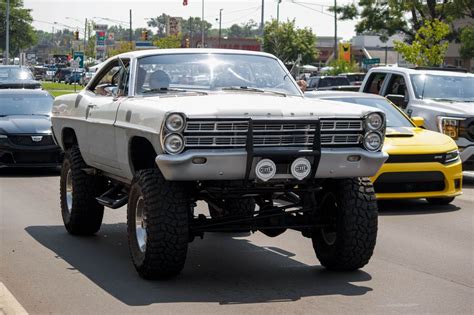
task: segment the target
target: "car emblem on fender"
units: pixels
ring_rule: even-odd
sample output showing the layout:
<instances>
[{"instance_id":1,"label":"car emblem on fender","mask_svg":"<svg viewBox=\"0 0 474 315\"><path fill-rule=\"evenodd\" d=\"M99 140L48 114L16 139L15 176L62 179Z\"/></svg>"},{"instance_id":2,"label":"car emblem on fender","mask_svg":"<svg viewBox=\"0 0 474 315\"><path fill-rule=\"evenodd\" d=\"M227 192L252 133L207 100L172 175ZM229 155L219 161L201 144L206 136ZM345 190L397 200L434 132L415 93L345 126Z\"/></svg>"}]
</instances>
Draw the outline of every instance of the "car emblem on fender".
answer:
<instances>
[{"instance_id":1,"label":"car emblem on fender","mask_svg":"<svg viewBox=\"0 0 474 315\"><path fill-rule=\"evenodd\" d=\"M311 170L311 165L308 159L304 158L298 158L292 163L291 168L291 172L293 176L299 180L303 179L309 175Z\"/></svg>"},{"instance_id":2,"label":"car emblem on fender","mask_svg":"<svg viewBox=\"0 0 474 315\"><path fill-rule=\"evenodd\" d=\"M268 159L262 159L257 163L256 168L256 176L263 181L267 181L274 177L276 173L276 166L274 162L272 160Z\"/></svg>"},{"instance_id":3,"label":"car emblem on fender","mask_svg":"<svg viewBox=\"0 0 474 315\"><path fill-rule=\"evenodd\" d=\"M37 142L41 142L43 138L43 136L31 136L32 141Z\"/></svg>"}]
</instances>

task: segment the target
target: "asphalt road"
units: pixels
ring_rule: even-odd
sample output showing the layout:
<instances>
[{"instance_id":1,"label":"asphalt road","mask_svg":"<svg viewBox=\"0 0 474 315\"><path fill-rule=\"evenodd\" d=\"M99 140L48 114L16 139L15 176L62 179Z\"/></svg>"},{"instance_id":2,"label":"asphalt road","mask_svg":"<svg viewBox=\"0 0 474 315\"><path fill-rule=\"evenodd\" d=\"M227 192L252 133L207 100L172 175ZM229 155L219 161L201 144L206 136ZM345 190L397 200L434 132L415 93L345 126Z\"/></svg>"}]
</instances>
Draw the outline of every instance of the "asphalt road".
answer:
<instances>
[{"instance_id":1,"label":"asphalt road","mask_svg":"<svg viewBox=\"0 0 474 315\"><path fill-rule=\"evenodd\" d=\"M349 273L328 272L320 266L313 252L310 240L293 231L288 232L276 238L269 238L260 233L246 235L207 234L203 240L196 240L191 245L185 269L177 279L164 282L145 281L138 277L129 258L126 235L125 216L123 209L106 211L104 223L97 236L82 238L68 235L63 227L59 210L57 174L39 171L0 171L0 279L20 304L31 314L59 313L63 314L186 313L198 314L221 313L384 313L474 313L474 178L464 181L464 196L458 197L450 206L430 206L423 201L388 202L381 205L378 241L375 254L370 263L360 271Z\"/></svg>"}]
</instances>

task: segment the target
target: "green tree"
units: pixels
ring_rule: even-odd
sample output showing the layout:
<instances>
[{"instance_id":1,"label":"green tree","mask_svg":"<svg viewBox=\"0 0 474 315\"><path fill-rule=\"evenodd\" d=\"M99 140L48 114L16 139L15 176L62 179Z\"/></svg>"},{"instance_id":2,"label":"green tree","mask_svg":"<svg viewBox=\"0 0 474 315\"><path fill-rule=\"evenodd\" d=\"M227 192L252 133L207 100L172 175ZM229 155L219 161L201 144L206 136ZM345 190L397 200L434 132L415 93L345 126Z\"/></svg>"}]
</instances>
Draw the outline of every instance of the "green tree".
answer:
<instances>
[{"instance_id":1,"label":"green tree","mask_svg":"<svg viewBox=\"0 0 474 315\"><path fill-rule=\"evenodd\" d=\"M193 37L201 34L201 18L197 17L190 17L186 20L183 20L181 25L182 33L183 34ZM212 29L212 24L205 20L204 21L204 29L206 36L208 36L208 32Z\"/></svg>"},{"instance_id":2,"label":"green tree","mask_svg":"<svg viewBox=\"0 0 474 315\"><path fill-rule=\"evenodd\" d=\"M300 53L302 57L302 62L306 64L314 62L318 54L316 47L316 37L310 28L299 29L295 27L295 20L278 23L275 19L265 24L263 43L263 48L265 52L271 53L278 57L285 63L292 63L296 61Z\"/></svg>"},{"instance_id":3,"label":"green tree","mask_svg":"<svg viewBox=\"0 0 474 315\"><path fill-rule=\"evenodd\" d=\"M464 58L474 58L474 26L469 26L462 29L460 37L461 45L460 51L460 55Z\"/></svg>"},{"instance_id":4,"label":"green tree","mask_svg":"<svg viewBox=\"0 0 474 315\"><path fill-rule=\"evenodd\" d=\"M329 63L329 65L332 69L326 72L329 75L337 75L343 73L360 72L360 69L356 62L352 61L353 62L348 62L344 60L334 60Z\"/></svg>"},{"instance_id":5,"label":"green tree","mask_svg":"<svg viewBox=\"0 0 474 315\"><path fill-rule=\"evenodd\" d=\"M31 15L31 10L23 8L23 0L10 0L10 49L11 57L19 54L20 50L28 48L34 45L37 39L33 28L30 24L34 21ZM0 0L0 48L5 51L6 23L6 0Z\"/></svg>"},{"instance_id":6,"label":"green tree","mask_svg":"<svg viewBox=\"0 0 474 315\"><path fill-rule=\"evenodd\" d=\"M448 25L438 20L429 21L427 20L418 30L412 43L410 44L399 41L394 42L395 50L402 54L406 61L419 66L438 66L442 64L448 48L449 43L445 40L447 35L450 33L450 29Z\"/></svg>"},{"instance_id":7,"label":"green tree","mask_svg":"<svg viewBox=\"0 0 474 315\"><path fill-rule=\"evenodd\" d=\"M159 48L165 49L168 48L181 48L182 42L182 36L180 35L176 36L174 35L170 35L172 36L168 36L160 38L154 41L153 44Z\"/></svg>"},{"instance_id":8,"label":"green tree","mask_svg":"<svg viewBox=\"0 0 474 315\"><path fill-rule=\"evenodd\" d=\"M161 15L155 18L152 18L147 21L148 26L153 28L157 28L157 30L156 34L158 37L162 37L166 36L166 28L168 19L170 16L164 13L161 14Z\"/></svg>"},{"instance_id":9,"label":"green tree","mask_svg":"<svg viewBox=\"0 0 474 315\"><path fill-rule=\"evenodd\" d=\"M258 23L257 23L252 19L247 22L240 25L236 24L233 24L226 32L228 37L238 38L240 37L247 38L254 37L259 35Z\"/></svg>"},{"instance_id":10,"label":"green tree","mask_svg":"<svg viewBox=\"0 0 474 315\"><path fill-rule=\"evenodd\" d=\"M133 43L127 42L123 41L125 42L120 43L117 49L112 49L108 51L108 57L111 57L119 54L124 53L135 50L135 46Z\"/></svg>"},{"instance_id":11,"label":"green tree","mask_svg":"<svg viewBox=\"0 0 474 315\"><path fill-rule=\"evenodd\" d=\"M456 19L469 18L474 19L474 0L431 0L383 0L359 0L357 4L353 4L337 7L337 11L340 15L340 20L347 20L358 19L355 29L357 33L370 33L380 35L383 40L395 34L402 33L408 41L414 40L416 33L424 24L426 20L431 21L438 20L450 24ZM451 40L458 34L453 31Z\"/></svg>"}]
</instances>

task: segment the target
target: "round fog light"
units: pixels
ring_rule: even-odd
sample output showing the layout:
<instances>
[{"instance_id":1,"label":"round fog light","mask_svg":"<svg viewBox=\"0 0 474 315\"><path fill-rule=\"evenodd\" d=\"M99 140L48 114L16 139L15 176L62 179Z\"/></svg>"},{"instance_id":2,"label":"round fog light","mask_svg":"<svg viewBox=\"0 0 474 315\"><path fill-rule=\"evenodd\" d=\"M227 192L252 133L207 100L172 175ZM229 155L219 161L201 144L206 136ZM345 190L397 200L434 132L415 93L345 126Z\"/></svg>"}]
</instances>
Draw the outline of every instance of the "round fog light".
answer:
<instances>
[{"instance_id":1,"label":"round fog light","mask_svg":"<svg viewBox=\"0 0 474 315\"><path fill-rule=\"evenodd\" d=\"M183 140L181 136L177 134L170 134L165 138L164 145L166 151L171 154L175 154L180 153L183 149L184 148L184 144Z\"/></svg>"}]
</instances>

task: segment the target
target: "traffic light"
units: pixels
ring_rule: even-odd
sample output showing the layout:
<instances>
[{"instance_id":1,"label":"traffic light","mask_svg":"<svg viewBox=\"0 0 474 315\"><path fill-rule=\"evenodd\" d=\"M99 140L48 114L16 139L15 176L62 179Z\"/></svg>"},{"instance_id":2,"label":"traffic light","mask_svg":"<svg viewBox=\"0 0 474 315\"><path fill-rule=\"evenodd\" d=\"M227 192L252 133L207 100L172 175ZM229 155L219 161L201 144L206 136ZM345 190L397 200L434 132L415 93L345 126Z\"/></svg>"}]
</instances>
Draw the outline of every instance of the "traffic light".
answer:
<instances>
[{"instance_id":1,"label":"traffic light","mask_svg":"<svg viewBox=\"0 0 474 315\"><path fill-rule=\"evenodd\" d=\"M79 40L79 31L74 31L73 36L74 36L74 40L77 40L75 41Z\"/></svg>"},{"instance_id":2,"label":"traffic light","mask_svg":"<svg viewBox=\"0 0 474 315\"><path fill-rule=\"evenodd\" d=\"M148 30L144 30L143 32L142 30L142 39L143 41L147 41L148 39Z\"/></svg>"}]
</instances>

